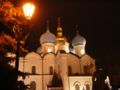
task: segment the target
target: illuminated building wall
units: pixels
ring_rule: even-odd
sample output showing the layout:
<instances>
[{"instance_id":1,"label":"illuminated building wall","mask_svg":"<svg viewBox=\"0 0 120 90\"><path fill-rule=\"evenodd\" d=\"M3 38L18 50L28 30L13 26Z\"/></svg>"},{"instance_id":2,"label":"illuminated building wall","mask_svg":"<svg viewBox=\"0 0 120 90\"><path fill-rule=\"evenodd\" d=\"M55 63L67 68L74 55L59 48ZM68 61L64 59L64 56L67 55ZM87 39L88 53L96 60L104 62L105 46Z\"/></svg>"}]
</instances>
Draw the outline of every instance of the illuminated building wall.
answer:
<instances>
[{"instance_id":1,"label":"illuminated building wall","mask_svg":"<svg viewBox=\"0 0 120 90\"><path fill-rule=\"evenodd\" d=\"M92 74L94 73L95 69L95 60L88 55L85 51L85 49L86 41L84 37L80 36L78 32L74 39L70 43L67 42L67 38L64 37L62 32L62 28L59 24L57 30L57 36L50 32L48 25L47 28L46 32L41 35L40 38L40 44L41 44L38 48L36 52L29 52L25 57L20 60L19 66L19 70L28 74L24 80L20 77L19 76L19 80L22 80L26 83L24 84L30 85L31 90L52 90L52 89L49 88L54 88L56 87L65 90L84 90L92 90ZM73 52L70 50L69 45L71 43L73 46ZM54 89L54 90L58 90L59 89Z\"/></svg>"}]
</instances>

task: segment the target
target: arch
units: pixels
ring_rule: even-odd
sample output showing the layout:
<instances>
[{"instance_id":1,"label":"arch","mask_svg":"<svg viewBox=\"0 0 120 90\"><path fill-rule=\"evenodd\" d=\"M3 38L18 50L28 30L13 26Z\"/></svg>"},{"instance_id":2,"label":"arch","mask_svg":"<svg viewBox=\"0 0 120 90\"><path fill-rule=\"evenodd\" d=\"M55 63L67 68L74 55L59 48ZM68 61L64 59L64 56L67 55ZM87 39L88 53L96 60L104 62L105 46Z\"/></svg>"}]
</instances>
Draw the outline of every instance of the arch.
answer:
<instances>
[{"instance_id":1,"label":"arch","mask_svg":"<svg viewBox=\"0 0 120 90\"><path fill-rule=\"evenodd\" d=\"M32 52L28 53L25 57L26 60L41 60L41 58L39 54L35 52Z\"/></svg>"},{"instance_id":2,"label":"arch","mask_svg":"<svg viewBox=\"0 0 120 90\"><path fill-rule=\"evenodd\" d=\"M36 82L34 81L33 80L30 84L30 90L36 90Z\"/></svg>"},{"instance_id":3,"label":"arch","mask_svg":"<svg viewBox=\"0 0 120 90\"><path fill-rule=\"evenodd\" d=\"M45 53L42 57L43 59L48 56L50 55L54 55L52 56L55 57L55 53L51 52L47 53Z\"/></svg>"},{"instance_id":4,"label":"arch","mask_svg":"<svg viewBox=\"0 0 120 90\"><path fill-rule=\"evenodd\" d=\"M81 83L79 81L75 81L73 85L74 87L77 83L80 87Z\"/></svg>"},{"instance_id":5,"label":"arch","mask_svg":"<svg viewBox=\"0 0 120 90\"><path fill-rule=\"evenodd\" d=\"M83 84L85 85L87 84L91 85L91 82L90 81L87 81Z\"/></svg>"},{"instance_id":6,"label":"arch","mask_svg":"<svg viewBox=\"0 0 120 90\"><path fill-rule=\"evenodd\" d=\"M51 52L49 53L47 53L42 56L42 59L45 60L55 60L55 54Z\"/></svg>"}]
</instances>

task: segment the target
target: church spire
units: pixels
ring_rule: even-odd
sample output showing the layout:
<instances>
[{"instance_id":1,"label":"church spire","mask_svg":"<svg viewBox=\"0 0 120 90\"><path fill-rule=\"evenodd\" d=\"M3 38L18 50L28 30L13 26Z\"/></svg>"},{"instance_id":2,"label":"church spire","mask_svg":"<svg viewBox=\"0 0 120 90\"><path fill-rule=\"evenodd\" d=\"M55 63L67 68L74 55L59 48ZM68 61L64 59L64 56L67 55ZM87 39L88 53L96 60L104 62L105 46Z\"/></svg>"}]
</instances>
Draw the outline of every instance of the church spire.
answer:
<instances>
[{"instance_id":1,"label":"church spire","mask_svg":"<svg viewBox=\"0 0 120 90\"><path fill-rule=\"evenodd\" d=\"M57 35L58 37L62 37L63 35L62 31L62 27L60 25L60 17L58 17L58 24L57 31Z\"/></svg>"},{"instance_id":2,"label":"church spire","mask_svg":"<svg viewBox=\"0 0 120 90\"><path fill-rule=\"evenodd\" d=\"M60 17L58 17L58 24L57 31L56 42L58 43L63 42L61 43L65 43L65 39L62 32L62 28L60 24Z\"/></svg>"}]
</instances>

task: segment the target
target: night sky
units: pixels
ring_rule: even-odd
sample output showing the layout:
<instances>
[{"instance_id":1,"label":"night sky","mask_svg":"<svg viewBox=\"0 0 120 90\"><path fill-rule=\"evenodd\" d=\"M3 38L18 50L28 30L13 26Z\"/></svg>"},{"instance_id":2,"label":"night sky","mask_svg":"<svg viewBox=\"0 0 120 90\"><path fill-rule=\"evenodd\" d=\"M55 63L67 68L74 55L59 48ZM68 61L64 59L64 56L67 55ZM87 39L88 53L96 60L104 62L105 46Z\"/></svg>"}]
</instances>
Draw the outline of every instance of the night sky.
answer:
<instances>
[{"instance_id":1,"label":"night sky","mask_svg":"<svg viewBox=\"0 0 120 90\"><path fill-rule=\"evenodd\" d=\"M36 11L31 21L33 24L33 26L29 32L30 32L30 36L28 38L27 42L29 51L35 51L38 47L40 45L39 43L39 39L40 35L46 31L46 21L49 20L50 24L50 31L56 34L57 23L57 19L59 15L61 18L61 25L63 29L63 33L67 38L69 42L71 41L76 34L76 30L75 26L78 25L79 27L79 33L86 38L87 42L86 47L86 52L92 57L96 59L97 68L98 67L102 67L109 72L109 71L113 71L110 73L120 73L120 70L117 68L120 68L120 57L119 59L120 53L120 42L119 38L120 16L120 3L118 2L113 2L109 0L108 1L104 1L98 0L100 1L84 0L76 0L78 1L72 0L39 0L38 3L36 3L37 6Z\"/></svg>"},{"instance_id":2,"label":"night sky","mask_svg":"<svg viewBox=\"0 0 120 90\"><path fill-rule=\"evenodd\" d=\"M46 21L49 20L50 26L50 31L55 34L56 34L57 23L57 19L59 15L61 18L61 25L63 29L63 33L67 38L69 43L70 42L76 34L76 30L75 26L78 25L80 35L84 36L87 40L86 49L87 54L96 59L97 68L98 67L102 67L110 73L120 73L120 69L119 71L120 65L120 32L119 34L120 26L120 2L118 2L110 0L84 0L35 0L36 8L36 10L31 20L31 29L26 31L30 33L30 35L27 40L27 49L30 51L36 51L36 50L40 45L39 41L40 35L44 33L46 30Z\"/></svg>"}]
</instances>

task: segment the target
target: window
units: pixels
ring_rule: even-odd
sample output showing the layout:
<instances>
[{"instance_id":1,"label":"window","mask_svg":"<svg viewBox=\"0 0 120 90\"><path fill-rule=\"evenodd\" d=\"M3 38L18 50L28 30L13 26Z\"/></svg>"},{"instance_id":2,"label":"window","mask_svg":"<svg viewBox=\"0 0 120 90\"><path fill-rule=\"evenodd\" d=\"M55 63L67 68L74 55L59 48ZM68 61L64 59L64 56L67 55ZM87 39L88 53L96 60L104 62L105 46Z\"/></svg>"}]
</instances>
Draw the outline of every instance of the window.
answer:
<instances>
[{"instance_id":1,"label":"window","mask_svg":"<svg viewBox=\"0 0 120 90\"><path fill-rule=\"evenodd\" d=\"M36 90L36 82L34 81L33 80L30 84L30 90Z\"/></svg>"},{"instance_id":2,"label":"window","mask_svg":"<svg viewBox=\"0 0 120 90\"><path fill-rule=\"evenodd\" d=\"M50 75L54 74L53 73L53 67L51 65L49 69Z\"/></svg>"},{"instance_id":3,"label":"window","mask_svg":"<svg viewBox=\"0 0 120 90\"><path fill-rule=\"evenodd\" d=\"M78 84L75 85L75 90L80 90L80 88Z\"/></svg>"},{"instance_id":4,"label":"window","mask_svg":"<svg viewBox=\"0 0 120 90\"><path fill-rule=\"evenodd\" d=\"M84 73L85 75L89 75L89 66L87 65L88 66L84 66Z\"/></svg>"},{"instance_id":5,"label":"window","mask_svg":"<svg viewBox=\"0 0 120 90\"><path fill-rule=\"evenodd\" d=\"M32 74L35 74L36 72L36 67L34 66L32 66Z\"/></svg>"},{"instance_id":6,"label":"window","mask_svg":"<svg viewBox=\"0 0 120 90\"><path fill-rule=\"evenodd\" d=\"M81 85L79 81L75 81L73 85L75 87L74 90L81 90Z\"/></svg>"},{"instance_id":7,"label":"window","mask_svg":"<svg viewBox=\"0 0 120 90\"><path fill-rule=\"evenodd\" d=\"M71 75L72 74L72 70L71 66L68 66L68 75Z\"/></svg>"},{"instance_id":8,"label":"window","mask_svg":"<svg viewBox=\"0 0 120 90\"><path fill-rule=\"evenodd\" d=\"M88 84L86 84L86 90L90 90L90 85Z\"/></svg>"}]
</instances>

